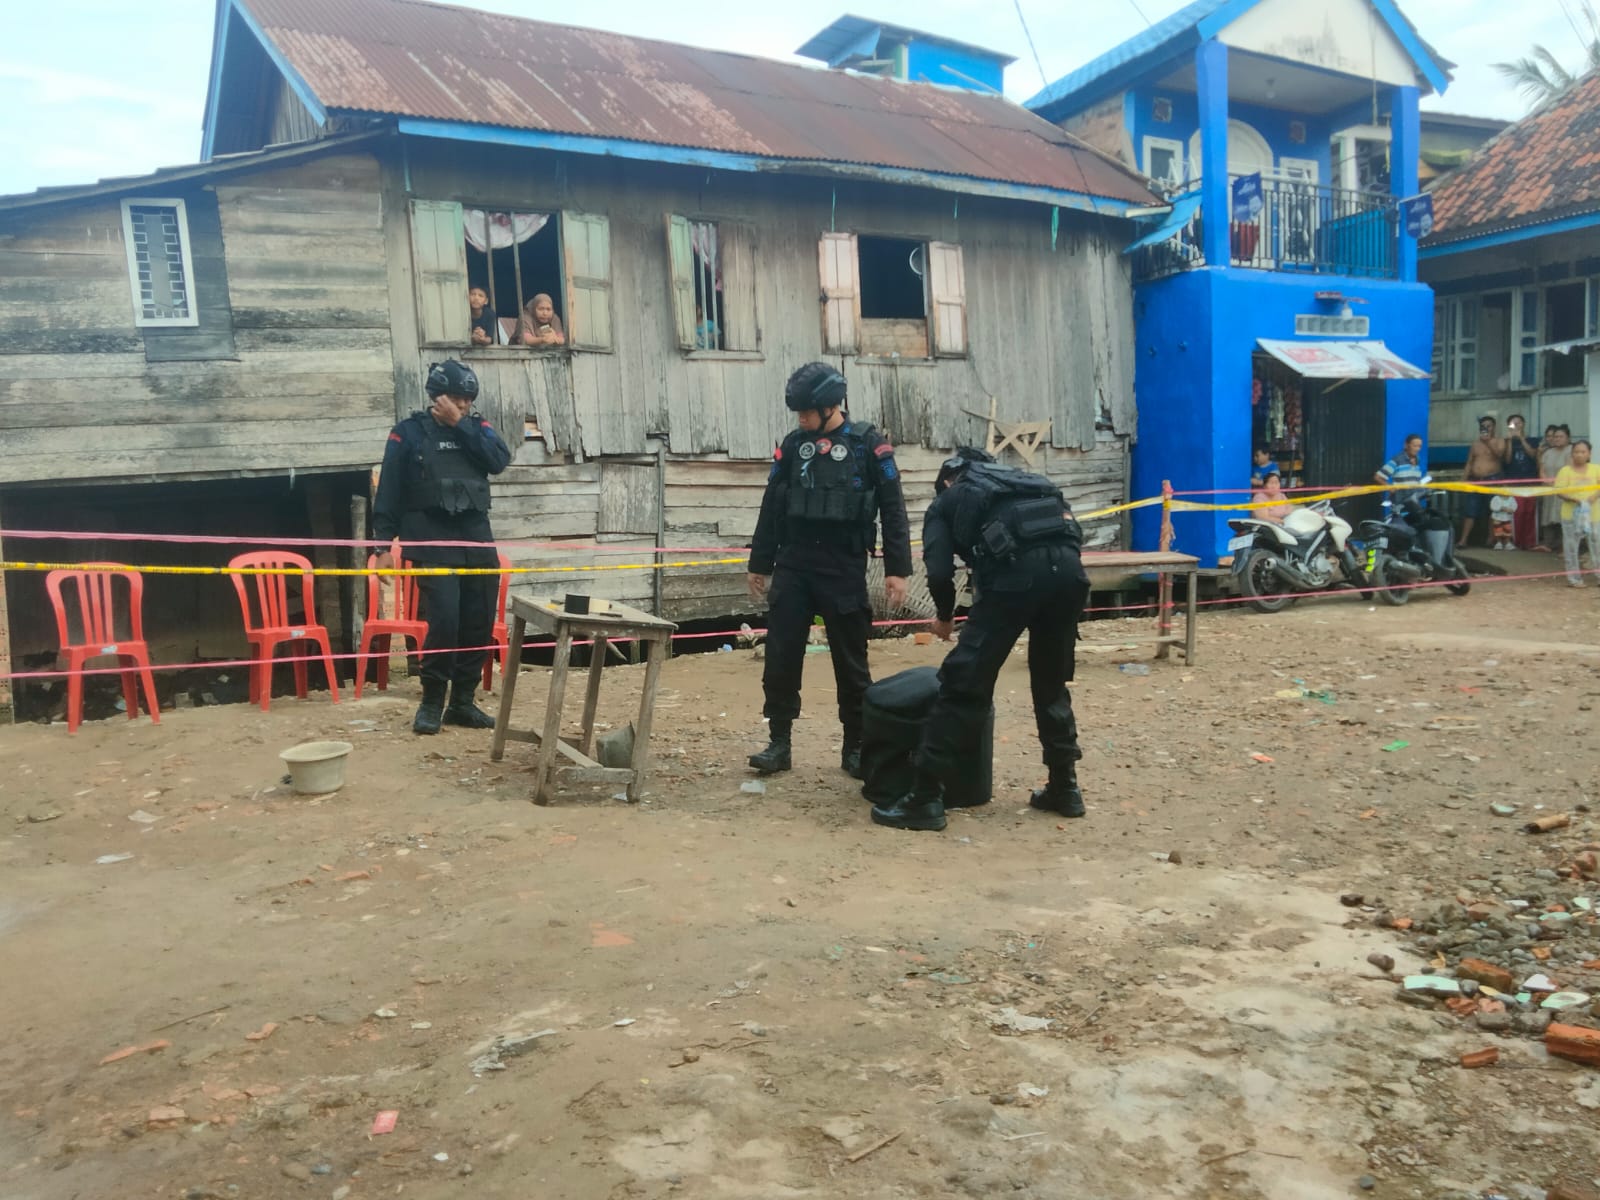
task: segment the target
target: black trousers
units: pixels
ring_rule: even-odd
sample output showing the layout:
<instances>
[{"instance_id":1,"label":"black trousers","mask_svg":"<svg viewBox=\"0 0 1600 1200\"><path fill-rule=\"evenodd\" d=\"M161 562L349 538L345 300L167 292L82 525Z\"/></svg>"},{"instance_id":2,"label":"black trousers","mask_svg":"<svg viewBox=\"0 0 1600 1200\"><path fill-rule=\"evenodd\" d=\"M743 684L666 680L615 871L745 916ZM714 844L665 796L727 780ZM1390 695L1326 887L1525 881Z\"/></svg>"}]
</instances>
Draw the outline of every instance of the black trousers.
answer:
<instances>
[{"instance_id":1,"label":"black trousers","mask_svg":"<svg viewBox=\"0 0 1600 1200\"><path fill-rule=\"evenodd\" d=\"M1046 574L1031 591L981 591L954 647L939 670L940 696L927 722L917 754L918 789L926 795L936 790L954 763L975 750L974 740L988 717L998 674L1023 631L1028 633L1028 665L1033 706L1045 764L1052 769L1070 766L1082 757L1068 684L1074 676L1077 627L1089 590L1087 578L1075 561L1072 568Z\"/></svg>"},{"instance_id":2,"label":"black trousers","mask_svg":"<svg viewBox=\"0 0 1600 1200\"><path fill-rule=\"evenodd\" d=\"M827 634L837 688L838 712L846 740L859 740L864 692L872 683L867 660L867 645L872 613L866 587L865 556L840 552L842 562L854 565L854 572L822 573L778 564L772 577L763 679L765 700L763 715L773 722L792 722L801 712L801 685L809 631L816 616L822 616Z\"/></svg>"},{"instance_id":3,"label":"black trousers","mask_svg":"<svg viewBox=\"0 0 1600 1200\"><path fill-rule=\"evenodd\" d=\"M422 618L429 623L420 672L424 685L452 683L465 689L474 686L480 677L493 629L494 607L498 592L498 576L491 574L418 577Z\"/></svg>"}]
</instances>

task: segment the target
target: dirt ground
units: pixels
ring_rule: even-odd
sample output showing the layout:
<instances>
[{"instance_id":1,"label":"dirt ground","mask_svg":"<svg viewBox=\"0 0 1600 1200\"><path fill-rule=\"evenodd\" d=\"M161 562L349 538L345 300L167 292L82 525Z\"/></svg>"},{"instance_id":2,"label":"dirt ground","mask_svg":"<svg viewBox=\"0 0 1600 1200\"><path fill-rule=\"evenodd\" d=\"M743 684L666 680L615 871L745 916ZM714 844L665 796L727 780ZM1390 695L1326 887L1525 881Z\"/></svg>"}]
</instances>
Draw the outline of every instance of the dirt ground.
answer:
<instances>
[{"instance_id":1,"label":"dirt ground","mask_svg":"<svg viewBox=\"0 0 1600 1200\"><path fill-rule=\"evenodd\" d=\"M410 736L415 683L344 702L276 700L268 716L239 704L88 724L0 730L0 1194L11 1200L126 1197L532 1198L1238 1197L1261 1198L1540 1196L1560 1178L1600 1188L1600 1069L1547 1056L1539 1037L1487 1033L1444 1009L1406 1005L1367 955L1392 954L1398 973L1423 969L1429 951L1374 916L1418 913L1540 872L1575 895L1598 886L1553 873L1599 835L1600 592L1550 582L1479 585L1467 599L1421 594L1404 610L1330 599L1268 618L1233 609L1204 612L1194 666L1115 648L1147 623L1093 624L1076 686L1089 817L1072 823L1027 810L1024 790L1041 779L1020 653L997 695L996 802L954 815L944 835L878 829L837 761L829 668L812 657L794 771L748 795L743 758L761 745L759 667L748 649L669 662L654 740L657 771L641 805L579 788L545 808L528 803L528 746L490 763L487 733ZM279 749L318 737L353 741L349 784L331 798L296 798L280 785ZM938 661L940 645L874 643L875 674ZM626 722L642 670L608 670L601 715ZM495 1071L472 1070L497 1037L545 1032ZM1600 976L1558 957L1543 966L1565 987L1600 992ZM545 670L528 669L517 694L523 724L540 713ZM1524 819L1572 812L1571 827L1531 837ZM1498 1065L1464 1071L1459 1055L1494 1045ZM398 1113L393 1133L371 1133L381 1111Z\"/></svg>"}]
</instances>

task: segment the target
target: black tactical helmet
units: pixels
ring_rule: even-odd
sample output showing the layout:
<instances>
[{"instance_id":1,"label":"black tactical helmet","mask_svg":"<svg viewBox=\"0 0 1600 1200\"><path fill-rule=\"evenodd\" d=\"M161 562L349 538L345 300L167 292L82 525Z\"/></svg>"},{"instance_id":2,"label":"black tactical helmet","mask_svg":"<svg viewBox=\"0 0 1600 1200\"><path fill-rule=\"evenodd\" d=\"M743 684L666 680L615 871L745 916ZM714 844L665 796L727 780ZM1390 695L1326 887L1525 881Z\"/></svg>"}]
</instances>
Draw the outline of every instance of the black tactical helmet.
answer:
<instances>
[{"instance_id":1,"label":"black tactical helmet","mask_svg":"<svg viewBox=\"0 0 1600 1200\"><path fill-rule=\"evenodd\" d=\"M790 376L785 389L785 399L788 409L797 412L842 406L846 398L847 384L843 375L835 367L823 362L811 362L798 369Z\"/></svg>"},{"instance_id":2,"label":"black tactical helmet","mask_svg":"<svg viewBox=\"0 0 1600 1200\"><path fill-rule=\"evenodd\" d=\"M957 476L973 463L980 462L992 464L996 462L995 458L984 450L973 447L959 447L952 456L942 463L935 481L936 496L946 490Z\"/></svg>"},{"instance_id":3,"label":"black tactical helmet","mask_svg":"<svg viewBox=\"0 0 1600 1200\"><path fill-rule=\"evenodd\" d=\"M449 360L441 364L437 363L431 364L424 389L431 398L442 394L465 397L470 400L475 400L479 392L478 378L470 367L456 360Z\"/></svg>"}]
</instances>

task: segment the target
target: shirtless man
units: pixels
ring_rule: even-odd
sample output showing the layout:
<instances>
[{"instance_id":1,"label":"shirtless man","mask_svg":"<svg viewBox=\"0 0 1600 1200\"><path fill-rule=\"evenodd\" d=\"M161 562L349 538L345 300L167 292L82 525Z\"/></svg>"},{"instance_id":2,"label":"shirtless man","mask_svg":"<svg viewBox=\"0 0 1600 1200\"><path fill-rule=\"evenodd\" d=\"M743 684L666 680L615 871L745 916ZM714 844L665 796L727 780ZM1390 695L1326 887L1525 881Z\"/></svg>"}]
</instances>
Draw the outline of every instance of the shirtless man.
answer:
<instances>
[{"instance_id":1,"label":"shirtless man","mask_svg":"<svg viewBox=\"0 0 1600 1200\"><path fill-rule=\"evenodd\" d=\"M1464 475L1465 482L1484 483L1500 477L1506 452L1505 440L1496 437L1497 422L1494 417L1485 415L1479 418L1479 436L1471 445ZM1463 518L1460 545L1466 547L1476 520L1487 515L1489 498L1486 494L1466 493L1463 497Z\"/></svg>"}]
</instances>

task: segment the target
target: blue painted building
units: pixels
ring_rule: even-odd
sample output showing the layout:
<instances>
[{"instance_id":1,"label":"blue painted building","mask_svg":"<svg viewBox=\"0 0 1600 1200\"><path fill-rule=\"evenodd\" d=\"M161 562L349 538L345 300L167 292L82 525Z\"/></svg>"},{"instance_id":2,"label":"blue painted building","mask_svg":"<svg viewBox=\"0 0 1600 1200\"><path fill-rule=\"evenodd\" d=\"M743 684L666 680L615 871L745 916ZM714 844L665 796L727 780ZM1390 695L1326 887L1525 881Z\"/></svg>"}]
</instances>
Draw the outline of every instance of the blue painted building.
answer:
<instances>
[{"instance_id":1,"label":"blue painted building","mask_svg":"<svg viewBox=\"0 0 1600 1200\"><path fill-rule=\"evenodd\" d=\"M931 33L846 14L815 35L796 51L798 55L826 63L830 68L851 70L904 81L942 84L995 95L1002 94L1004 69L1015 61L1014 57Z\"/></svg>"},{"instance_id":2,"label":"blue painted building","mask_svg":"<svg viewBox=\"0 0 1600 1200\"><path fill-rule=\"evenodd\" d=\"M1418 193L1419 98L1446 87L1449 67L1389 0L1199 0L1041 91L1026 106L1143 172L1170 198L1135 244L1136 394L1141 424L1132 464L1132 494L1157 495L1166 479L1180 492L1226 492L1249 488L1252 446L1265 442L1291 482L1320 486L1365 482L1409 433L1428 429L1427 365L1432 343L1433 303L1430 289L1417 281L1417 244L1402 229L1395 200ZM1211 564L1226 555L1227 513L1178 515L1177 546ZM1134 545L1154 548L1160 512L1150 508L1135 515ZM1234 182L1260 176L1260 200L1248 213L1234 211Z\"/></svg>"}]
</instances>

